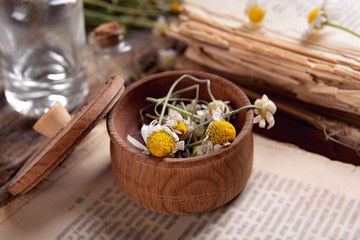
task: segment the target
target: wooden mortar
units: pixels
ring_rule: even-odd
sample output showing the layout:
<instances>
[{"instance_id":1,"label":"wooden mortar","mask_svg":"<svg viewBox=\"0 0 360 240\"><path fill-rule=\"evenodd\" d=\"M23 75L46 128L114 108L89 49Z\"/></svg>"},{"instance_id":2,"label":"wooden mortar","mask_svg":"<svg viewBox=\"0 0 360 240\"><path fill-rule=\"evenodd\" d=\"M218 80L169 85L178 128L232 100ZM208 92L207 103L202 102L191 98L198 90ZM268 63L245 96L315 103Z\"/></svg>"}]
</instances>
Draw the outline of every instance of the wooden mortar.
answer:
<instances>
[{"instance_id":1,"label":"wooden mortar","mask_svg":"<svg viewBox=\"0 0 360 240\"><path fill-rule=\"evenodd\" d=\"M180 215L198 214L222 206L237 196L244 188L249 178L253 162L253 137L252 133L253 119L253 110L241 111L236 117L233 123L237 132L237 136L230 146L221 149L210 154L188 158L159 158L147 155L127 141L127 135L133 135L140 132L139 115L139 110L150 103L145 101L146 97L164 97L174 81L184 74L188 74L201 79L210 79L212 93L216 99L225 101L229 100L231 105L234 109L250 104L249 99L239 87L227 80L215 75L196 71L172 71L149 76L130 85L110 113L107 120L107 127L111 142L110 146L113 171L118 184L125 194L140 205L155 211L169 214ZM206 88L205 84L200 84L200 99L210 100ZM186 78L178 84L178 89L195 84L193 80ZM196 93L192 92L188 96L194 98ZM141 139L139 133L137 139Z\"/></svg>"}]
</instances>

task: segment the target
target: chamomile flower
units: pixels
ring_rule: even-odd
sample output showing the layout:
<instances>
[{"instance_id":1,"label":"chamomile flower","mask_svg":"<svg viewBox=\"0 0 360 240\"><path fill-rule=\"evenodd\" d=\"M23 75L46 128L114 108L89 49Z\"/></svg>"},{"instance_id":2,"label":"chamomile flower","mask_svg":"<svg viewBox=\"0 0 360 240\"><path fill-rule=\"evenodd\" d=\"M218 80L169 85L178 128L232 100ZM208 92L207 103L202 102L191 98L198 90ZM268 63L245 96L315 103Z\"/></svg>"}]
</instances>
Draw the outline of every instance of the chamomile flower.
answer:
<instances>
[{"instance_id":1,"label":"chamomile flower","mask_svg":"<svg viewBox=\"0 0 360 240\"><path fill-rule=\"evenodd\" d=\"M268 121L268 125L267 129L269 129L273 127L275 123L275 120L273 116L275 113L277 109L276 105L264 94L261 99L257 99L254 104L254 105L259 108L254 109L254 113L257 115L254 119L254 123L259 123L259 127L261 128L265 128L266 124Z\"/></svg>"},{"instance_id":2,"label":"chamomile flower","mask_svg":"<svg viewBox=\"0 0 360 240\"><path fill-rule=\"evenodd\" d=\"M207 120L211 120L211 116L209 113L208 107L207 104L196 104L194 108L195 101L192 101L192 102L186 105L185 108L187 111L192 112L193 112L193 109L199 117L200 118L199 123L203 123L207 121Z\"/></svg>"},{"instance_id":3,"label":"chamomile flower","mask_svg":"<svg viewBox=\"0 0 360 240\"><path fill-rule=\"evenodd\" d=\"M197 110L196 114L200 117L200 123L202 123L211 120L209 121L216 119L214 118L219 118L221 115L230 111L230 109L227 104L229 103L219 100L215 100L206 105L202 106L201 109Z\"/></svg>"},{"instance_id":4,"label":"chamomile flower","mask_svg":"<svg viewBox=\"0 0 360 240\"><path fill-rule=\"evenodd\" d=\"M168 28L169 27L167 22L164 16L158 16L157 21L156 21L152 30L153 34L157 37L161 37L165 36L165 34Z\"/></svg>"},{"instance_id":5,"label":"chamomile flower","mask_svg":"<svg viewBox=\"0 0 360 240\"><path fill-rule=\"evenodd\" d=\"M169 126L169 128L175 132L179 138L185 136L187 129L187 127L185 121L180 113L174 110L170 109L169 109L167 125Z\"/></svg>"},{"instance_id":6,"label":"chamomile flower","mask_svg":"<svg viewBox=\"0 0 360 240\"><path fill-rule=\"evenodd\" d=\"M328 20L326 13L324 8L317 8L313 10L312 10L309 15L308 18L309 28L307 34L307 35L311 34L314 29L321 29L325 24Z\"/></svg>"},{"instance_id":7,"label":"chamomile flower","mask_svg":"<svg viewBox=\"0 0 360 240\"><path fill-rule=\"evenodd\" d=\"M173 1L170 6L170 8L169 12L173 13L174 14L179 14L180 10L181 10L181 6L179 1Z\"/></svg>"},{"instance_id":8,"label":"chamomile flower","mask_svg":"<svg viewBox=\"0 0 360 240\"><path fill-rule=\"evenodd\" d=\"M329 26L345 31L358 37L360 37L360 34L357 33L347 28L340 25L334 23L333 21L336 21L339 17L339 10L337 5L333 2L328 3L328 2L329 1L325 0L320 8L316 8L311 11L308 16L308 20L309 26L308 30L305 33L305 39L308 38L315 28L316 30L321 29L326 25Z\"/></svg>"},{"instance_id":9,"label":"chamomile flower","mask_svg":"<svg viewBox=\"0 0 360 240\"><path fill-rule=\"evenodd\" d=\"M208 105L208 110L211 116L212 116L214 112L216 109L220 109L222 115L223 114L224 114L230 111L229 107L228 106L228 102L226 102L219 100L215 100L211 102Z\"/></svg>"},{"instance_id":10,"label":"chamomile flower","mask_svg":"<svg viewBox=\"0 0 360 240\"><path fill-rule=\"evenodd\" d=\"M199 126L199 122L203 123L206 119L202 119L199 115L200 119L200 122L192 120L190 117L184 118L183 117L181 121L185 124L186 130L186 132L192 132L195 136L199 138L204 135L206 128L203 126ZM197 101L193 100L191 102L185 105L185 110L191 113L192 112L198 113L199 110L200 112L204 111L207 107L207 105L203 104L195 104L196 102ZM178 113L178 112L171 109L169 109L169 114L175 114L171 112L176 112L175 115L179 114L177 118L179 122L180 115L182 117L182 115ZM178 105L179 108L182 108L182 106ZM181 136L182 138L185 134Z\"/></svg>"},{"instance_id":11,"label":"chamomile flower","mask_svg":"<svg viewBox=\"0 0 360 240\"><path fill-rule=\"evenodd\" d=\"M158 52L158 57L159 65L164 69L172 69L174 66L176 54L176 52L175 50L170 48L171 49L160 49Z\"/></svg>"},{"instance_id":12,"label":"chamomile flower","mask_svg":"<svg viewBox=\"0 0 360 240\"><path fill-rule=\"evenodd\" d=\"M201 146L202 153L208 153L226 146L230 145L230 142L234 140L236 136L236 131L234 127L230 122L222 120L218 121L214 121L210 123L206 131L206 136Z\"/></svg>"},{"instance_id":13,"label":"chamomile flower","mask_svg":"<svg viewBox=\"0 0 360 240\"><path fill-rule=\"evenodd\" d=\"M248 16L251 23L256 24L260 24L263 20L265 16L265 11L256 0L248 0L245 10L245 12Z\"/></svg>"},{"instance_id":14,"label":"chamomile flower","mask_svg":"<svg viewBox=\"0 0 360 240\"><path fill-rule=\"evenodd\" d=\"M153 120L149 125L143 125L141 129L141 134L143 139L146 144L146 147L132 137L128 135L127 139L131 143L136 147L143 149L145 153L153 155L157 157L170 157L179 150L184 150L184 141L179 141L177 134L170 130L168 126L158 124L157 120Z\"/></svg>"}]
</instances>

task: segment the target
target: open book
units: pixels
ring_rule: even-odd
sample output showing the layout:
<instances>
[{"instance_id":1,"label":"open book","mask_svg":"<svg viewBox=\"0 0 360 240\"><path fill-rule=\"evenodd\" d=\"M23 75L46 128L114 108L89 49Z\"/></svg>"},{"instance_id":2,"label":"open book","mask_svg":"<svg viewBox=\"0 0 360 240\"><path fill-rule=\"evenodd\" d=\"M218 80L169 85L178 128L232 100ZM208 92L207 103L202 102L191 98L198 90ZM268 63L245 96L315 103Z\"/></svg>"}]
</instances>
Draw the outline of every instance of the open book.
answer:
<instances>
[{"instance_id":1,"label":"open book","mask_svg":"<svg viewBox=\"0 0 360 240\"><path fill-rule=\"evenodd\" d=\"M45 239L49 240L78 239L154 239L162 240L173 239L292 239L360 239L360 192L358 187L360 180L360 170L355 166L331 160L302 150L294 146L267 139L258 135L254 135L254 164L252 174L246 187L242 193L226 205L210 212L192 216L175 216L158 213L148 210L131 201L116 184L111 168L109 149L109 140L106 130L105 122L101 122L86 138L64 162L35 189L0 209L0 239Z\"/></svg>"}]
</instances>

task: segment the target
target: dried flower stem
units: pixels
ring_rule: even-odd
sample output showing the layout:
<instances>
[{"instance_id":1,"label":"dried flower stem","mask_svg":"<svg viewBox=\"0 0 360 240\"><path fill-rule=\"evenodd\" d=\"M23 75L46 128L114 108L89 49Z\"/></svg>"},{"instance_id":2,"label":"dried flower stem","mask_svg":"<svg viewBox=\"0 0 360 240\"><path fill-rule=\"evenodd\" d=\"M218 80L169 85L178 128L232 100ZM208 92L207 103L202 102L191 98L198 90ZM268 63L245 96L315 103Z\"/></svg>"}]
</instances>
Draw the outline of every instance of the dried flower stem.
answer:
<instances>
[{"instance_id":1,"label":"dried flower stem","mask_svg":"<svg viewBox=\"0 0 360 240\"><path fill-rule=\"evenodd\" d=\"M221 117L225 118L233 115L243 110L248 109L260 109L258 110L262 109L261 107L254 105L247 105L242 107L227 113L222 115Z\"/></svg>"},{"instance_id":2,"label":"dried flower stem","mask_svg":"<svg viewBox=\"0 0 360 240\"><path fill-rule=\"evenodd\" d=\"M186 116L192 117L198 121L200 120L200 117L192 113L177 107L168 103L167 103L166 107L170 108L177 111L181 114L185 115ZM162 100L157 99L149 97L147 97L146 100L153 103L158 103L162 105L166 104L164 103L166 102L162 102ZM160 123L160 120L159 121Z\"/></svg>"},{"instance_id":3,"label":"dried flower stem","mask_svg":"<svg viewBox=\"0 0 360 240\"><path fill-rule=\"evenodd\" d=\"M191 148L202 144L203 140L199 140L190 144L186 145L186 148Z\"/></svg>"},{"instance_id":4,"label":"dried flower stem","mask_svg":"<svg viewBox=\"0 0 360 240\"><path fill-rule=\"evenodd\" d=\"M340 25L335 24L329 21L327 21L323 24L326 25L331 26L345 31L356 36L360 38L360 34L357 33L351 30Z\"/></svg>"},{"instance_id":5,"label":"dried flower stem","mask_svg":"<svg viewBox=\"0 0 360 240\"><path fill-rule=\"evenodd\" d=\"M84 9L84 13L86 21L86 25L89 26L97 26L100 24L105 22L116 21L123 25L130 27L152 28L154 25L154 21L149 20L145 18L128 16L127 15L121 16L116 16L107 14L92 10L88 9Z\"/></svg>"},{"instance_id":6,"label":"dried flower stem","mask_svg":"<svg viewBox=\"0 0 360 240\"><path fill-rule=\"evenodd\" d=\"M161 125L165 112L167 106L168 108L168 103L169 99L173 92L173 91L179 82L186 78L189 78L194 81L202 83L204 82L207 83L207 87L208 93L212 101L214 101L216 100L213 96L211 92L210 85L210 80L208 79L199 79L190 75L186 74L184 74L175 81L170 88L164 100L164 103L161 102L162 105L163 103L163 107L159 118L159 122ZM197 93L197 98L195 99L198 99L198 90Z\"/></svg>"}]
</instances>

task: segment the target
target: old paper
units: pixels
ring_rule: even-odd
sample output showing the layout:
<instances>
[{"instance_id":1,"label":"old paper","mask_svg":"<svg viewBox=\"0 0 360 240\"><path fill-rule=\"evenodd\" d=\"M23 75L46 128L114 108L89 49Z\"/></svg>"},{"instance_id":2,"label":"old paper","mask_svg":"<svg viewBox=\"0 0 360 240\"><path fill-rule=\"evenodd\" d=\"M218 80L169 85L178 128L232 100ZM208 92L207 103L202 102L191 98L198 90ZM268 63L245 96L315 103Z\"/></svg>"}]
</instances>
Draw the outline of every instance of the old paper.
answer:
<instances>
[{"instance_id":1,"label":"old paper","mask_svg":"<svg viewBox=\"0 0 360 240\"><path fill-rule=\"evenodd\" d=\"M295 95L299 100L316 105L349 113L360 116L360 38L341 30L328 26L314 32L308 38L304 38L309 28L307 21L308 15L315 8L323 7L323 1L293 1L289 0L259 1L260 5L266 10L266 17L261 26L254 26L250 24L245 13L246 1L225 0L220 3L215 0L207 0L191 1L185 0L179 20L172 24L168 35L178 40L186 42L189 46L186 55L190 60L208 67L234 74L251 76L262 80L266 83L279 87L279 91ZM356 32L360 32L360 19L353 17L360 14L360 5L355 1L328 0L325 7L330 19L334 23L351 29Z\"/></svg>"},{"instance_id":2,"label":"old paper","mask_svg":"<svg viewBox=\"0 0 360 240\"><path fill-rule=\"evenodd\" d=\"M1 209L0 239L54 239L58 240L71 239L156 239L160 240L173 239L225 239L350 239L355 240L360 238L360 193L358 186L360 179L360 170L355 166L330 160L318 155L304 151L292 145L277 142L255 135L255 151L253 172L247 185L243 192L231 202L221 208L202 214L191 216L174 216L157 213L141 207L125 196L116 183L112 173L109 152L109 141L104 121L85 140L56 171L49 176L46 182L30 193L32 197L25 205L7 215L10 206Z\"/></svg>"}]
</instances>

